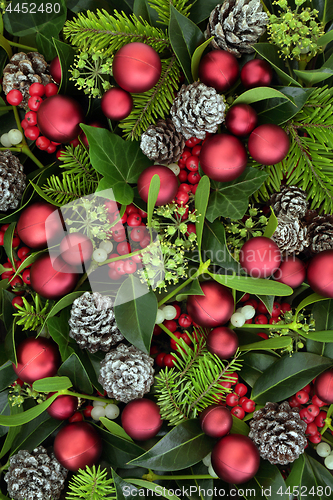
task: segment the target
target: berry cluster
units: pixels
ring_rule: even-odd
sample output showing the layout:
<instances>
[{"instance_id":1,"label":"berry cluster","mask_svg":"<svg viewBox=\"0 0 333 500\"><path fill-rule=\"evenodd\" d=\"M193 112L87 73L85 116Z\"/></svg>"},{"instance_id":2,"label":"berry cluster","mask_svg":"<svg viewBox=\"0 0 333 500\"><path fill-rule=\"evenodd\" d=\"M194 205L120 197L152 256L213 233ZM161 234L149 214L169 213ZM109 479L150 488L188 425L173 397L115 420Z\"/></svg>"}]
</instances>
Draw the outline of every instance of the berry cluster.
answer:
<instances>
[{"instance_id":1,"label":"berry cluster","mask_svg":"<svg viewBox=\"0 0 333 500\"><path fill-rule=\"evenodd\" d=\"M210 134L206 132L206 139L202 140L195 137L192 137L186 141L184 150L181 157L178 162L179 169L178 178L181 184L180 185L175 199L178 203L183 202L184 204L188 202L189 198L189 194L191 191L194 195L201 177L199 171L199 155L203 144Z\"/></svg>"},{"instance_id":2,"label":"berry cluster","mask_svg":"<svg viewBox=\"0 0 333 500\"><path fill-rule=\"evenodd\" d=\"M231 414L238 418L242 420L245 416L245 413L252 413L255 409L255 402L252 400L246 397L247 392L248 394L248 389L246 385L242 383L236 383L232 393L227 394L225 402L227 406L231 407Z\"/></svg>"},{"instance_id":3,"label":"berry cluster","mask_svg":"<svg viewBox=\"0 0 333 500\"><path fill-rule=\"evenodd\" d=\"M275 301L273 305L272 313L270 314L264 303L246 293L240 300L242 307L236 310L236 311L231 319L233 326L240 327L246 324L258 324L256 325L273 324L279 322L281 318L286 312L291 310L290 304L284 302L282 303ZM250 312L246 306L252 306L255 310L255 311L252 317L247 317ZM265 333L258 334L266 340L269 336Z\"/></svg>"}]
</instances>

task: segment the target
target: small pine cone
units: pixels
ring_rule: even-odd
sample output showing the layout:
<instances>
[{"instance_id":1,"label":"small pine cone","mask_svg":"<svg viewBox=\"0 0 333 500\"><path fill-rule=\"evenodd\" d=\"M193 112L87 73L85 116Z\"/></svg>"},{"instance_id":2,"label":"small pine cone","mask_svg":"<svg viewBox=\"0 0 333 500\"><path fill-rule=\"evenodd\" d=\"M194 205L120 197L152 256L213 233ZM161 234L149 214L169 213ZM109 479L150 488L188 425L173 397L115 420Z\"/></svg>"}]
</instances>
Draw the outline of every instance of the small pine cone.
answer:
<instances>
[{"instance_id":1,"label":"small pine cone","mask_svg":"<svg viewBox=\"0 0 333 500\"><path fill-rule=\"evenodd\" d=\"M277 228L272 237L273 241L277 244L281 251L286 253L287 255L294 254L298 254L304 251L305 248L308 247L309 242L307 232L307 228L300 220L296 218L292 220L288 217L278 217L278 224Z\"/></svg>"},{"instance_id":2,"label":"small pine cone","mask_svg":"<svg viewBox=\"0 0 333 500\"><path fill-rule=\"evenodd\" d=\"M25 181L26 176L23 172L23 166L20 162L19 159L8 150L0 152L0 210L5 211L17 208L18 204L21 199L26 186Z\"/></svg>"},{"instance_id":3,"label":"small pine cone","mask_svg":"<svg viewBox=\"0 0 333 500\"><path fill-rule=\"evenodd\" d=\"M314 217L308 227L308 233L309 243L310 249L312 253L318 253L329 249L333 249L333 215L323 214L325 215Z\"/></svg>"},{"instance_id":4,"label":"small pine cone","mask_svg":"<svg viewBox=\"0 0 333 500\"><path fill-rule=\"evenodd\" d=\"M270 201L274 212L277 217L282 216L288 216L293 221L295 217L299 218L303 218L307 210L308 204L306 197L306 192L296 186L289 186L285 185L279 193L273 194Z\"/></svg>"},{"instance_id":5,"label":"small pine cone","mask_svg":"<svg viewBox=\"0 0 333 500\"><path fill-rule=\"evenodd\" d=\"M39 446L30 453L25 450L21 450L10 458L10 466L4 478L7 483L8 493L13 500L59 500L67 476L68 470L61 465L55 457L53 453L48 454L45 448Z\"/></svg>"},{"instance_id":6,"label":"small pine cone","mask_svg":"<svg viewBox=\"0 0 333 500\"><path fill-rule=\"evenodd\" d=\"M144 394L149 392L150 388L154 381L153 359L132 345L128 347L124 344L119 344L117 348L106 354L105 358L101 363L100 375L98 380L106 391L110 398L114 398L125 403L138 398L142 398Z\"/></svg>"},{"instance_id":7,"label":"small pine cone","mask_svg":"<svg viewBox=\"0 0 333 500\"><path fill-rule=\"evenodd\" d=\"M199 82L195 82L187 86L183 84L174 101L170 111L171 117L177 131L182 133L187 141L190 137L194 137L205 140L206 132L213 133L217 132L218 126L225 120L225 111L226 107L224 101L223 96L219 95L214 88L208 87L204 84Z\"/></svg>"},{"instance_id":8,"label":"small pine cone","mask_svg":"<svg viewBox=\"0 0 333 500\"><path fill-rule=\"evenodd\" d=\"M254 53L252 45L256 43L261 36L265 32L268 21L268 17L266 13L262 11L262 5L260 0L225 0L223 4L217 5L211 13L205 34L206 40L214 36L214 38L211 42L212 49L222 49L227 51L239 58L244 54Z\"/></svg>"},{"instance_id":9,"label":"small pine cone","mask_svg":"<svg viewBox=\"0 0 333 500\"><path fill-rule=\"evenodd\" d=\"M113 308L113 303L110 297L102 295L97 292L92 293L86 292L73 302L69 324L71 329L69 334L77 343L81 349L87 349L90 353L94 353L100 350L108 352L114 344L118 343L124 338L117 326Z\"/></svg>"},{"instance_id":10,"label":"small pine cone","mask_svg":"<svg viewBox=\"0 0 333 500\"><path fill-rule=\"evenodd\" d=\"M185 138L179 131L178 133L171 119L167 118L166 120L161 119L157 121L155 125L150 125L146 131L142 134L140 147L145 155L150 159L159 163L168 165L179 160L185 147Z\"/></svg>"},{"instance_id":11,"label":"small pine cone","mask_svg":"<svg viewBox=\"0 0 333 500\"><path fill-rule=\"evenodd\" d=\"M27 111L29 110L28 101L30 97L29 90L30 86L34 83L41 83L45 85L51 82L52 78L49 72L49 66L42 55L37 52L26 53L20 52L14 55L4 69L3 74L3 82L2 82L4 93L7 95L12 89L16 89L20 90L23 96L23 100L19 106Z\"/></svg>"},{"instance_id":12,"label":"small pine cone","mask_svg":"<svg viewBox=\"0 0 333 500\"><path fill-rule=\"evenodd\" d=\"M265 407L254 412L253 419L250 423L250 429L249 436L257 446L261 457L273 464L285 465L294 462L304 451L307 441L305 434L307 425L300 417L299 412L299 408L291 408L288 402L286 401L280 404L276 403L266 403Z\"/></svg>"}]
</instances>

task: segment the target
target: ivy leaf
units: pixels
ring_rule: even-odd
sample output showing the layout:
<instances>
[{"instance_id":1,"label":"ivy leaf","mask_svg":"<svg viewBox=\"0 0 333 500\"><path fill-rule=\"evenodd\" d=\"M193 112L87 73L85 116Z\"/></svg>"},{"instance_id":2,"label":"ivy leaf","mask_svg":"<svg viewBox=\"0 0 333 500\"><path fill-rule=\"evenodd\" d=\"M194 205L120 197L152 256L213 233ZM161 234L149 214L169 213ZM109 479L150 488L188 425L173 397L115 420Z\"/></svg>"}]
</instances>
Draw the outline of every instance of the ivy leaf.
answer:
<instances>
[{"instance_id":1,"label":"ivy leaf","mask_svg":"<svg viewBox=\"0 0 333 500\"><path fill-rule=\"evenodd\" d=\"M81 361L75 352L73 353L63 362L58 371L59 375L62 375L69 378L75 388L86 394L92 394L93 390L91 382L87 373Z\"/></svg>"},{"instance_id":2,"label":"ivy leaf","mask_svg":"<svg viewBox=\"0 0 333 500\"><path fill-rule=\"evenodd\" d=\"M212 265L216 265L228 270L236 272L240 272L240 265L231 255L227 246L226 242L225 229L222 223L218 219L211 223L205 220L202 243L202 252L204 256L204 260L206 261L210 259Z\"/></svg>"},{"instance_id":3,"label":"ivy leaf","mask_svg":"<svg viewBox=\"0 0 333 500\"><path fill-rule=\"evenodd\" d=\"M33 383L33 389L39 392L55 392L69 389L72 385L71 380L67 377L46 377L38 380Z\"/></svg>"},{"instance_id":4,"label":"ivy leaf","mask_svg":"<svg viewBox=\"0 0 333 500\"><path fill-rule=\"evenodd\" d=\"M96 427L103 443L103 447L102 458L114 468L122 467L123 468L133 468L127 463L143 454L145 450L136 444L131 442L124 438L113 434L97 425Z\"/></svg>"},{"instance_id":5,"label":"ivy leaf","mask_svg":"<svg viewBox=\"0 0 333 500\"><path fill-rule=\"evenodd\" d=\"M59 32L57 26L49 24L39 31L36 36L36 42L38 51L43 54L46 60L49 61L56 57L57 52L53 43L52 38L53 37L57 40Z\"/></svg>"},{"instance_id":6,"label":"ivy leaf","mask_svg":"<svg viewBox=\"0 0 333 500\"><path fill-rule=\"evenodd\" d=\"M206 211L209 198L210 190L210 181L207 176L203 176L200 180L195 194L195 206L197 213L198 218L196 222L196 230L198 250L199 254L200 262L202 262L201 252L202 238Z\"/></svg>"},{"instance_id":7,"label":"ivy leaf","mask_svg":"<svg viewBox=\"0 0 333 500\"><path fill-rule=\"evenodd\" d=\"M290 98L289 102L283 99L277 98L270 99L259 103L256 108L258 114L259 124L266 123L272 123L278 125L282 124L289 120L301 110L313 91L313 89L294 87L276 87L279 91Z\"/></svg>"},{"instance_id":8,"label":"ivy leaf","mask_svg":"<svg viewBox=\"0 0 333 500\"><path fill-rule=\"evenodd\" d=\"M266 295L272 295L273 293L279 296L287 296L292 294L293 290L288 286L284 284L266 279L252 278L248 276L227 275L207 273L215 280L223 285L233 289L247 293L253 294Z\"/></svg>"},{"instance_id":9,"label":"ivy leaf","mask_svg":"<svg viewBox=\"0 0 333 500\"><path fill-rule=\"evenodd\" d=\"M12 362L8 361L0 367L0 391L2 391L12 384L13 383L14 383L17 378L17 376L13 369Z\"/></svg>"},{"instance_id":10,"label":"ivy leaf","mask_svg":"<svg viewBox=\"0 0 333 500\"><path fill-rule=\"evenodd\" d=\"M198 80L198 71L200 62L203 54L205 50L210 43L213 39L214 37L212 36L203 43L198 47L195 50L192 57L191 64L191 71L194 82Z\"/></svg>"},{"instance_id":11,"label":"ivy leaf","mask_svg":"<svg viewBox=\"0 0 333 500\"><path fill-rule=\"evenodd\" d=\"M62 76L61 81L59 87L59 92L65 94L69 94L77 92L77 87L75 87L74 81L70 80L70 75L69 70L71 65L72 66L74 62L75 51L72 46L57 39L53 37L53 43L56 51L59 58L61 69Z\"/></svg>"},{"instance_id":12,"label":"ivy leaf","mask_svg":"<svg viewBox=\"0 0 333 500\"><path fill-rule=\"evenodd\" d=\"M265 370L269 368L277 360L276 356L267 353L253 352L249 352L242 356L242 365L241 376L250 387L253 387L255 383Z\"/></svg>"}]
</instances>

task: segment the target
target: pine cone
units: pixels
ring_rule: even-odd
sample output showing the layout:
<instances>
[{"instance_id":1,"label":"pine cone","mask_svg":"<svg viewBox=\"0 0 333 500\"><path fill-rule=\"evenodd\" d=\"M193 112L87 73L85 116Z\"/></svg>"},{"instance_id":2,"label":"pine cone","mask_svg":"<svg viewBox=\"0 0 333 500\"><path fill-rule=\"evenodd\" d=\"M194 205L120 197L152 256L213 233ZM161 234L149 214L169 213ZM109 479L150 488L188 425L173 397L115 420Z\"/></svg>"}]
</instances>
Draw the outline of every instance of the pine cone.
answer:
<instances>
[{"instance_id":1,"label":"pine cone","mask_svg":"<svg viewBox=\"0 0 333 500\"><path fill-rule=\"evenodd\" d=\"M296 186L290 186L284 185L280 192L272 195L270 201L274 212L277 217L282 216L287 216L293 221L295 217L299 218L303 218L307 210L308 204L306 192Z\"/></svg>"},{"instance_id":2,"label":"pine cone","mask_svg":"<svg viewBox=\"0 0 333 500\"><path fill-rule=\"evenodd\" d=\"M46 85L52 81L49 71L49 66L42 55L37 52L26 53L20 52L15 54L14 55L4 69L3 74L3 89L6 96L12 89L16 89L20 90L23 96L23 100L19 106L27 111L29 110L28 101L31 96L29 94L29 89L32 84L37 82Z\"/></svg>"},{"instance_id":3,"label":"pine cone","mask_svg":"<svg viewBox=\"0 0 333 500\"><path fill-rule=\"evenodd\" d=\"M196 137L200 139L205 139L206 132L213 133L217 132L218 126L225 120L225 104L222 96L218 94L214 88L208 87L204 84L199 82L195 82L187 86L183 84L174 101L170 111L171 117L177 131L182 133L186 140L192 137Z\"/></svg>"},{"instance_id":4,"label":"pine cone","mask_svg":"<svg viewBox=\"0 0 333 500\"><path fill-rule=\"evenodd\" d=\"M100 375L98 380L106 391L109 397L127 403L132 400L143 397L145 393L149 392L150 388L153 383L154 379L153 359L132 345L128 347L124 344L119 344L116 349L106 354L105 358L101 363Z\"/></svg>"},{"instance_id":5,"label":"pine cone","mask_svg":"<svg viewBox=\"0 0 333 500\"><path fill-rule=\"evenodd\" d=\"M312 253L318 253L329 249L333 249L333 215L325 214L321 216L317 216L312 219L311 223L308 227L308 234L310 249Z\"/></svg>"},{"instance_id":6,"label":"pine cone","mask_svg":"<svg viewBox=\"0 0 333 500\"><path fill-rule=\"evenodd\" d=\"M23 166L20 162L19 159L8 150L0 151L0 210L5 211L17 208L18 204L21 199L26 186L25 181L26 176L23 172Z\"/></svg>"},{"instance_id":7,"label":"pine cone","mask_svg":"<svg viewBox=\"0 0 333 500\"><path fill-rule=\"evenodd\" d=\"M289 217L282 217L278 217L278 224L277 228L272 237L273 241L277 244L281 251L286 253L287 255L294 254L298 254L304 251L304 249L308 246L309 242L307 232L307 228L300 220L296 218L292 221Z\"/></svg>"},{"instance_id":8,"label":"pine cone","mask_svg":"<svg viewBox=\"0 0 333 500\"><path fill-rule=\"evenodd\" d=\"M146 131L142 134L140 147L145 155L150 159L159 163L162 163L167 165L178 161L185 147L185 140L182 134L176 131L175 127L171 119L167 118L166 120L161 119L157 121L155 125L150 125Z\"/></svg>"},{"instance_id":9,"label":"pine cone","mask_svg":"<svg viewBox=\"0 0 333 500\"><path fill-rule=\"evenodd\" d=\"M107 352L110 350L111 346L119 342L124 338L117 326L113 309L113 303L110 297L104 296L97 292L92 293L86 292L73 302L69 324L71 329L69 334L77 343L81 349L87 349L90 353L94 353L100 350Z\"/></svg>"},{"instance_id":10,"label":"pine cone","mask_svg":"<svg viewBox=\"0 0 333 500\"><path fill-rule=\"evenodd\" d=\"M262 11L262 5L260 0L225 0L223 4L217 5L210 15L209 20L205 34L206 39L210 38L214 35L214 39L210 42L213 49L221 49L226 50L239 58L243 53L247 54L255 52L251 45L257 42L266 29L268 22L268 17L266 13Z\"/></svg>"},{"instance_id":11,"label":"pine cone","mask_svg":"<svg viewBox=\"0 0 333 500\"><path fill-rule=\"evenodd\" d=\"M10 458L10 466L4 478L7 483L8 493L13 500L59 500L68 472L58 461L52 452L49 456L45 448L39 446L33 450L31 454L25 450L21 450Z\"/></svg>"},{"instance_id":12,"label":"pine cone","mask_svg":"<svg viewBox=\"0 0 333 500\"><path fill-rule=\"evenodd\" d=\"M307 441L305 434L307 424L299 417L299 408L291 408L288 402L286 401L280 404L276 403L266 403L265 407L254 412L253 419L250 423L250 429L249 436L257 446L261 457L273 464L278 464L285 465L294 462L304 451Z\"/></svg>"}]
</instances>

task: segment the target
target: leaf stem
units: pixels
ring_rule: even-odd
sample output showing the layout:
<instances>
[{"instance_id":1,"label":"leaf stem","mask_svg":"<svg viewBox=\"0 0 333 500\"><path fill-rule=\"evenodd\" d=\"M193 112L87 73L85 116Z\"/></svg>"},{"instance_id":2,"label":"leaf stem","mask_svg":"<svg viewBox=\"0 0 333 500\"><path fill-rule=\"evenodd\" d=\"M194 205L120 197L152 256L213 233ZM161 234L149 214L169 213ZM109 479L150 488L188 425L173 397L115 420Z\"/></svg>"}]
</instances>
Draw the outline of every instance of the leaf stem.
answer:
<instances>
[{"instance_id":1,"label":"leaf stem","mask_svg":"<svg viewBox=\"0 0 333 500\"><path fill-rule=\"evenodd\" d=\"M194 475L169 475L164 476L155 474L154 472L150 471L149 473L142 476L142 478L148 481L152 482L158 480L191 480L195 479L199 480L204 479L212 479L213 476L209 475L210 474ZM130 478L129 481L131 481Z\"/></svg>"},{"instance_id":2,"label":"leaf stem","mask_svg":"<svg viewBox=\"0 0 333 500\"><path fill-rule=\"evenodd\" d=\"M22 150L22 152L32 160L40 169L44 169L45 168L43 164L38 160L29 148L28 145L23 145Z\"/></svg>"},{"instance_id":3,"label":"leaf stem","mask_svg":"<svg viewBox=\"0 0 333 500\"><path fill-rule=\"evenodd\" d=\"M10 44L8 45L19 48L23 50L33 51L37 52L37 50L36 48L24 45L8 40L6 41Z\"/></svg>"},{"instance_id":4,"label":"leaf stem","mask_svg":"<svg viewBox=\"0 0 333 500\"><path fill-rule=\"evenodd\" d=\"M86 399L96 401L102 401L108 403L113 404L117 403L115 399L96 397L98 396L93 396L85 394L76 393L69 390L65 390L63 391L59 391L59 395L68 395L75 396L82 399Z\"/></svg>"},{"instance_id":5,"label":"leaf stem","mask_svg":"<svg viewBox=\"0 0 333 500\"><path fill-rule=\"evenodd\" d=\"M298 331L297 324L296 320L293 322L289 324L280 324L282 325L276 324L266 324L262 325L254 324L245 324L240 328L246 328L275 329L291 329L297 331Z\"/></svg>"}]
</instances>

